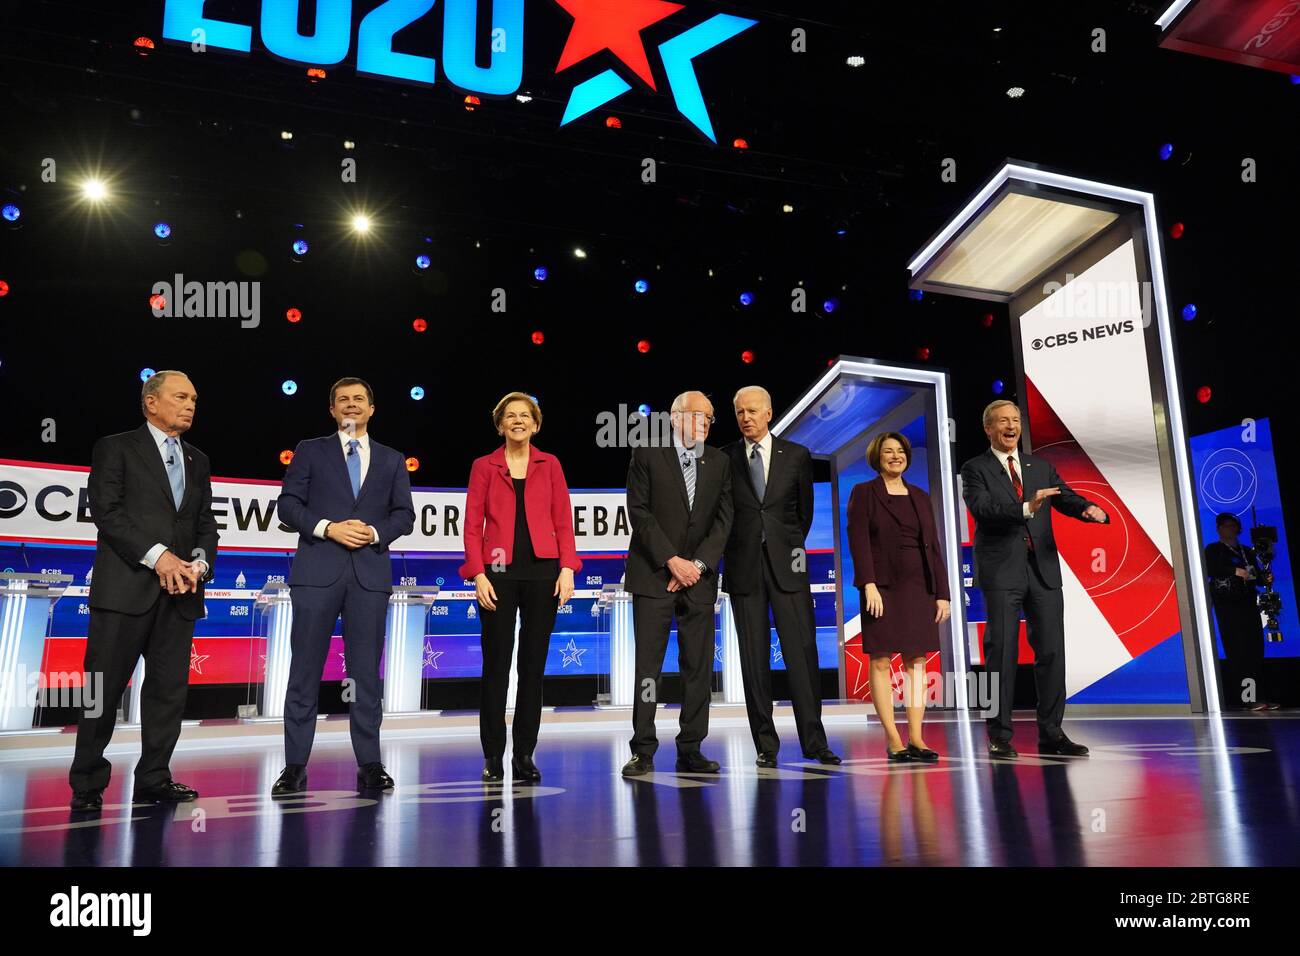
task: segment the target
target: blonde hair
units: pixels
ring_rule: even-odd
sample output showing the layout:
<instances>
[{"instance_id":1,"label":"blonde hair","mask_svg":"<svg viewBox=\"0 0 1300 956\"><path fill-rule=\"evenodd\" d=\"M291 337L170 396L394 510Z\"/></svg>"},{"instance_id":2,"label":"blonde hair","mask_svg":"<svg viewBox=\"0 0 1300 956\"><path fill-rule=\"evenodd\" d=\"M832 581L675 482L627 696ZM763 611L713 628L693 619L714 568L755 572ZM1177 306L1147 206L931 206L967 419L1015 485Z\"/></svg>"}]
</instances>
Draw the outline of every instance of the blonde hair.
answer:
<instances>
[{"instance_id":1,"label":"blonde hair","mask_svg":"<svg viewBox=\"0 0 1300 956\"><path fill-rule=\"evenodd\" d=\"M521 401L527 404L533 418L539 429L542 421L542 413L539 405L530 395L517 391L513 391L504 396L495 406L492 413L492 420L495 427L500 431L506 410L512 402Z\"/></svg>"}]
</instances>

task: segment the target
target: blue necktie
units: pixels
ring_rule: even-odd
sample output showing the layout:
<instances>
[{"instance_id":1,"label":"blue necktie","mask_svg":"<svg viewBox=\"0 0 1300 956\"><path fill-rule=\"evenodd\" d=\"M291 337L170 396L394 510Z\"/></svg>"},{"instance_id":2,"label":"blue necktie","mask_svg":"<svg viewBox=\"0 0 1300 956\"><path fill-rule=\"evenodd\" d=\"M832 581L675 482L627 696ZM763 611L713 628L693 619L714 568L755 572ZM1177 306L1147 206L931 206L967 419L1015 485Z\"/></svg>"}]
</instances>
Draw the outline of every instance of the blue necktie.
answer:
<instances>
[{"instance_id":1,"label":"blue necktie","mask_svg":"<svg viewBox=\"0 0 1300 956\"><path fill-rule=\"evenodd\" d=\"M351 486L355 499L359 494L361 482L361 463L358 449L360 444L359 440L353 439L348 442L347 465Z\"/></svg>"},{"instance_id":2,"label":"blue necktie","mask_svg":"<svg viewBox=\"0 0 1300 956\"><path fill-rule=\"evenodd\" d=\"M682 454L682 465L684 478L687 490L689 507L693 509L696 481L696 475L693 456L689 451Z\"/></svg>"},{"instance_id":3,"label":"blue necktie","mask_svg":"<svg viewBox=\"0 0 1300 956\"><path fill-rule=\"evenodd\" d=\"M166 467L173 496L175 508L179 509L184 495L184 470L179 451L179 443L176 437L168 437L165 442L167 449Z\"/></svg>"}]
</instances>

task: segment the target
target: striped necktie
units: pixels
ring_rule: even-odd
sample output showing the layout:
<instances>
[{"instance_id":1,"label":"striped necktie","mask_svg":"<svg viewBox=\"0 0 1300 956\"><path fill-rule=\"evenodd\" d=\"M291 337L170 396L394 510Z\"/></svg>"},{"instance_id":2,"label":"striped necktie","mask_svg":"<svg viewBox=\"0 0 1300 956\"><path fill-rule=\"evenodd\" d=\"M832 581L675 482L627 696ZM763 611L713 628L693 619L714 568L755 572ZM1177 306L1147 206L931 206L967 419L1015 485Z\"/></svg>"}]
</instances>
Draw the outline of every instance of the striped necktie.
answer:
<instances>
[{"instance_id":1,"label":"striped necktie","mask_svg":"<svg viewBox=\"0 0 1300 956\"><path fill-rule=\"evenodd\" d=\"M684 451L681 458L682 469L687 491L689 507L693 510L696 484L696 476L694 456L688 451Z\"/></svg>"}]
</instances>

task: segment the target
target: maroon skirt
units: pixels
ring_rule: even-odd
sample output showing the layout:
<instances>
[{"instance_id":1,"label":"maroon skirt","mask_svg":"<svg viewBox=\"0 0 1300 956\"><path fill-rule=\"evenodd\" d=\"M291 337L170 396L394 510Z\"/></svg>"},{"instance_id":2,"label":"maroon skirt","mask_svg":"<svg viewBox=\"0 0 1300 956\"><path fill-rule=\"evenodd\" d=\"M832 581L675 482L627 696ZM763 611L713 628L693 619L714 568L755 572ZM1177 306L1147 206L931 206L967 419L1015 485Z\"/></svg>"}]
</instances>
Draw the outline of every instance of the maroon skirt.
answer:
<instances>
[{"instance_id":1,"label":"maroon skirt","mask_svg":"<svg viewBox=\"0 0 1300 956\"><path fill-rule=\"evenodd\" d=\"M860 589L860 606L862 614L862 651L869 656L900 654L906 660L939 651L939 626L934 622L937 608L935 595L927 591L927 577L920 549L915 547L900 547L897 568L899 573L890 585L878 586L883 606L883 613L878 619L868 613L865 588Z\"/></svg>"}]
</instances>

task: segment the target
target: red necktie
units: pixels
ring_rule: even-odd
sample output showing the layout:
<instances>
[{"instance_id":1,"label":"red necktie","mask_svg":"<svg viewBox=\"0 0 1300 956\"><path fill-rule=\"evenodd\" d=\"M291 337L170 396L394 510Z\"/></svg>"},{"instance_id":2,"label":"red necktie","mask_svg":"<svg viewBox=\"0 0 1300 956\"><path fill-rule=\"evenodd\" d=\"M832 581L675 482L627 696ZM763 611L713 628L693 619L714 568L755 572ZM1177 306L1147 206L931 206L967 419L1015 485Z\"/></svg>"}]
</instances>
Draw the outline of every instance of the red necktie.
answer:
<instances>
[{"instance_id":1,"label":"red necktie","mask_svg":"<svg viewBox=\"0 0 1300 956\"><path fill-rule=\"evenodd\" d=\"M1023 502L1023 486L1015 465L1015 458L1009 456L1007 460L1010 476L1017 498ZM1026 539L1028 550L1033 551L1033 544L1032 537L1028 536Z\"/></svg>"}]
</instances>

